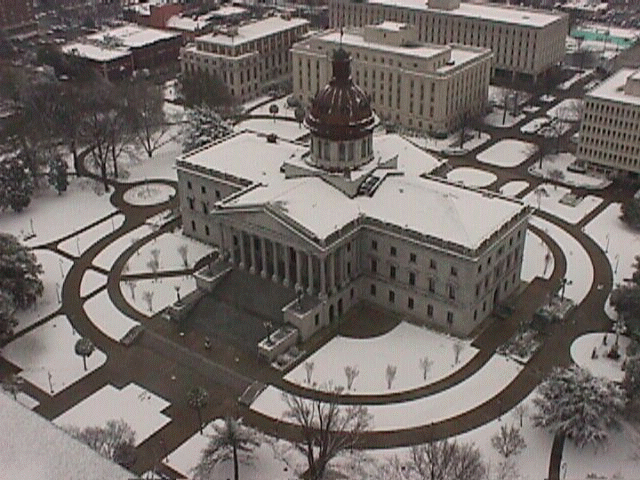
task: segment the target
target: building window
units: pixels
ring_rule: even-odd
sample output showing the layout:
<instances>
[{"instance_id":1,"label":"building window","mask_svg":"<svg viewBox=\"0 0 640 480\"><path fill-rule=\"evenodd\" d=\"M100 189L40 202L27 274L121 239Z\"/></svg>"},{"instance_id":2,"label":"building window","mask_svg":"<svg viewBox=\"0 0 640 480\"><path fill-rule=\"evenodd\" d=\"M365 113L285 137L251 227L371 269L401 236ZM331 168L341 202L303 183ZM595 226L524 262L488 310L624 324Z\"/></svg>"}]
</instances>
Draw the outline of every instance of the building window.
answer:
<instances>
[{"instance_id":1,"label":"building window","mask_svg":"<svg viewBox=\"0 0 640 480\"><path fill-rule=\"evenodd\" d=\"M320 318L319 314L316 314L314 318L315 327L316 326L320 325L319 324L319 316Z\"/></svg>"},{"instance_id":2,"label":"building window","mask_svg":"<svg viewBox=\"0 0 640 480\"><path fill-rule=\"evenodd\" d=\"M434 270L437 269L437 265L435 260L431 258L429 268Z\"/></svg>"},{"instance_id":3,"label":"building window","mask_svg":"<svg viewBox=\"0 0 640 480\"><path fill-rule=\"evenodd\" d=\"M396 247L392 246L390 248L390 255L392 256L396 256L397 254L397 252Z\"/></svg>"},{"instance_id":4,"label":"building window","mask_svg":"<svg viewBox=\"0 0 640 480\"><path fill-rule=\"evenodd\" d=\"M208 207L206 203L207 202L202 202L202 211L204 214L208 214Z\"/></svg>"},{"instance_id":5,"label":"building window","mask_svg":"<svg viewBox=\"0 0 640 480\"><path fill-rule=\"evenodd\" d=\"M434 293L435 291L435 279L431 278L429 278L428 283L428 289L430 293Z\"/></svg>"},{"instance_id":6,"label":"building window","mask_svg":"<svg viewBox=\"0 0 640 480\"><path fill-rule=\"evenodd\" d=\"M449 311L447 313L447 323L449 326L450 328L452 325L454 320L454 316L453 312Z\"/></svg>"},{"instance_id":7,"label":"building window","mask_svg":"<svg viewBox=\"0 0 640 480\"><path fill-rule=\"evenodd\" d=\"M350 298L353 299L354 297L354 290L352 287L350 290Z\"/></svg>"},{"instance_id":8,"label":"building window","mask_svg":"<svg viewBox=\"0 0 640 480\"><path fill-rule=\"evenodd\" d=\"M389 275L391 279L395 279L396 277L396 267L392 265L390 267L390 271Z\"/></svg>"},{"instance_id":9,"label":"building window","mask_svg":"<svg viewBox=\"0 0 640 480\"><path fill-rule=\"evenodd\" d=\"M473 319L474 321L477 320L477 314L478 314L477 310L478 309L474 310Z\"/></svg>"},{"instance_id":10,"label":"building window","mask_svg":"<svg viewBox=\"0 0 640 480\"><path fill-rule=\"evenodd\" d=\"M408 308L411 310L415 309L414 308L414 299L412 297L408 297Z\"/></svg>"},{"instance_id":11,"label":"building window","mask_svg":"<svg viewBox=\"0 0 640 480\"><path fill-rule=\"evenodd\" d=\"M375 259L371 259L371 272L373 273L377 273L377 260Z\"/></svg>"},{"instance_id":12,"label":"building window","mask_svg":"<svg viewBox=\"0 0 640 480\"><path fill-rule=\"evenodd\" d=\"M192 219L191 224L192 231L196 232L196 225L195 220L194 222Z\"/></svg>"},{"instance_id":13,"label":"building window","mask_svg":"<svg viewBox=\"0 0 640 480\"><path fill-rule=\"evenodd\" d=\"M433 306L432 304L428 304L427 307L427 316L431 318L433 317L434 311Z\"/></svg>"},{"instance_id":14,"label":"building window","mask_svg":"<svg viewBox=\"0 0 640 480\"><path fill-rule=\"evenodd\" d=\"M417 259L416 254L411 252L409 261L412 263L416 263Z\"/></svg>"},{"instance_id":15,"label":"building window","mask_svg":"<svg viewBox=\"0 0 640 480\"><path fill-rule=\"evenodd\" d=\"M450 272L452 276L457 276L458 274L457 268L453 266L452 265Z\"/></svg>"},{"instance_id":16,"label":"building window","mask_svg":"<svg viewBox=\"0 0 640 480\"><path fill-rule=\"evenodd\" d=\"M373 250L377 250L378 246L377 242L376 240L372 240L371 243L371 249Z\"/></svg>"},{"instance_id":17,"label":"building window","mask_svg":"<svg viewBox=\"0 0 640 480\"><path fill-rule=\"evenodd\" d=\"M205 225L205 233L208 237L210 234L210 230L208 225Z\"/></svg>"},{"instance_id":18,"label":"building window","mask_svg":"<svg viewBox=\"0 0 640 480\"><path fill-rule=\"evenodd\" d=\"M187 198L188 201L189 207L192 211L194 208L194 200L195 199L187 197L189 198Z\"/></svg>"},{"instance_id":19,"label":"building window","mask_svg":"<svg viewBox=\"0 0 640 480\"><path fill-rule=\"evenodd\" d=\"M389 301L390 303L394 303L395 301L395 292L393 290L389 290L388 295Z\"/></svg>"},{"instance_id":20,"label":"building window","mask_svg":"<svg viewBox=\"0 0 640 480\"><path fill-rule=\"evenodd\" d=\"M448 285L448 295L450 299L455 300L456 295L455 291L455 287L452 285Z\"/></svg>"},{"instance_id":21,"label":"building window","mask_svg":"<svg viewBox=\"0 0 640 480\"><path fill-rule=\"evenodd\" d=\"M416 282L416 274L413 272L409 272L409 283L411 286L415 286Z\"/></svg>"},{"instance_id":22,"label":"building window","mask_svg":"<svg viewBox=\"0 0 640 480\"><path fill-rule=\"evenodd\" d=\"M370 287L370 292L371 296L376 296L376 286L375 284L371 284Z\"/></svg>"},{"instance_id":23,"label":"building window","mask_svg":"<svg viewBox=\"0 0 640 480\"><path fill-rule=\"evenodd\" d=\"M206 194L206 188L203 184L203 186L201 186L201 192L202 194Z\"/></svg>"},{"instance_id":24,"label":"building window","mask_svg":"<svg viewBox=\"0 0 640 480\"><path fill-rule=\"evenodd\" d=\"M192 183L191 181L187 181L187 187L188 189L192 189Z\"/></svg>"},{"instance_id":25,"label":"building window","mask_svg":"<svg viewBox=\"0 0 640 480\"><path fill-rule=\"evenodd\" d=\"M217 200L220 200L221 198L221 194L219 190L215 190L215 196Z\"/></svg>"}]
</instances>

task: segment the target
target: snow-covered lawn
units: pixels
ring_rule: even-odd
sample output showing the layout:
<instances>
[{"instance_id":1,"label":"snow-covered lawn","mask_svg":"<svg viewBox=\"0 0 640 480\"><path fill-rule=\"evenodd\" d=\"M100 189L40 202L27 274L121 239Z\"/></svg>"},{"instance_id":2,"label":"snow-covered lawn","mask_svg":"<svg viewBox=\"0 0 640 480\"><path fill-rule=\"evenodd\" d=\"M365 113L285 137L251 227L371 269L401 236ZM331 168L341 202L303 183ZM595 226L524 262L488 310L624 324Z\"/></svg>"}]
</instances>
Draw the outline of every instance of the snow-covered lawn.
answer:
<instances>
[{"instance_id":1,"label":"snow-covered lawn","mask_svg":"<svg viewBox=\"0 0 640 480\"><path fill-rule=\"evenodd\" d=\"M86 269L84 273L81 281L80 292L80 296L83 297L89 294L102 286L106 285L107 277L103 274L102 274L90 269Z\"/></svg>"},{"instance_id":2,"label":"snow-covered lawn","mask_svg":"<svg viewBox=\"0 0 640 480\"><path fill-rule=\"evenodd\" d=\"M43 325L27 333L4 347L2 351L2 356L22 369L21 376L45 392L50 393L57 393L98 368L106 361L106 355L97 348L87 360L87 371L84 371L82 358L75 354L74 346L80 337L74 330L65 316L57 316Z\"/></svg>"},{"instance_id":3,"label":"snow-covered lawn","mask_svg":"<svg viewBox=\"0 0 640 480\"><path fill-rule=\"evenodd\" d=\"M250 110L261 103L269 100L271 97L267 95L263 95L263 96L257 98L243 104L242 105L242 111L246 112Z\"/></svg>"},{"instance_id":4,"label":"snow-covered lawn","mask_svg":"<svg viewBox=\"0 0 640 480\"><path fill-rule=\"evenodd\" d=\"M517 140L508 139L502 140L477 155L477 160L483 163L509 168L518 166L525 161L534 153L535 145L530 143Z\"/></svg>"},{"instance_id":5,"label":"snow-covered lawn","mask_svg":"<svg viewBox=\"0 0 640 480\"><path fill-rule=\"evenodd\" d=\"M539 117L532 120L521 127L520 130L523 133L533 134L537 132L541 128L549 123L551 119L547 117Z\"/></svg>"},{"instance_id":6,"label":"snow-covered lawn","mask_svg":"<svg viewBox=\"0 0 640 480\"><path fill-rule=\"evenodd\" d=\"M414 143L428 150L452 155L461 154L474 149L482 145L491 139L491 136L487 133L475 131L469 131L466 133L472 137L465 141L461 149L460 146L459 138L460 132L453 133L444 139L439 139L427 136L405 135Z\"/></svg>"},{"instance_id":7,"label":"snow-covered lawn","mask_svg":"<svg viewBox=\"0 0 640 480\"><path fill-rule=\"evenodd\" d=\"M512 197L516 197L520 193L530 186L529 182L522 180L515 180L506 183L499 189L500 193L504 195Z\"/></svg>"},{"instance_id":8,"label":"snow-covered lawn","mask_svg":"<svg viewBox=\"0 0 640 480\"><path fill-rule=\"evenodd\" d=\"M553 124L541 127L536 133L539 136L546 138L556 138L563 135L570 130L572 126L571 123L566 122L557 120Z\"/></svg>"},{"instance_id":9,"label":"snow-covered lawn","mask_svg":"<svg viewBox=\"0 0 640 480\"><path fill-rule=\"evenodd\" d=\"M624 377L624 372L622 365L626 357L626 350L630 342L630 338L621 335L618 340L620 357L617 361L606 356L615 342L615 335L610 332L599 332L597 333L589 333L581 336L574 340L570 350L573 361L578 365L590 371L594 376L605 377L616 382L620 382ZM591 357L595 349L596 354L596 358ZM607 344L602 343L606 335Z\"/></svg>"},{"instance_id":10,"label":"snow-covered lawn","mask_svg":"<svg viewBox=\"0 0 640 480\"><path fill-rule=\"evenodd\" d=\"M174 233L165 233L146 243L137 251L132 256L128 261L129 273L137 273L152 272L147 264L152 258L151 251L155 249L159 250L160 271L165 270L178 270L191 267L201 258L213 251L212 247L203 243L183 235L179 232ZM184 266L182 258L178 252L178 248L183 245L187 247L187 253L188 267Z\"/></svg>"},{"instance_id":11,"label":"snow-covered lawn","mask_svg":"<svg viewBox=\"0 0 640 480\"><path fill-rule=\"evenodd\" d=\"M147 183L147 184L135 186L126 191L123 197L126 202L132 205L142 206L158 204L169 200L176 192L174 188L168 185L159 183Z\"/></svg>"},{"instance_id":12,"label":"snow-covered lawn","mask_svg":"<svg viewBox=\"0 0 640 480\"><path fill-rule=\"evenodd\" d=\"M135 446L139 445L155 432L169 422L170 418L160 412L171 404L162 398L134 383L130 383L120 390L111 385L107 385L71 408L53 420L55 424L61 427L72 426L83 428L93 426L104 426L108 420L124 420L132 429L135 433Z\"/></svg>"},{"instance_id":13,"label":"snow-covered lawn","mask_svg":"<svg viewBox=\"0 0 640 480\"><path fill-rule=\"evenodd\" d=\"M293 446L283 441L278 441L255 431L256 437L261 444L249 455L240 453L239 477L245 480L261 480L266 479L293 480L299 478L295 473L295 464L304 463L304 459L299 451L295 450L294 469L291 465L291 460L285 461L282 457L291 457L291 455L281 455L286 450L294 450ZM217 419L205 427L202 435L198 432L169 454L167 459L163 462L177 472L189 478L193 468L198 464L202 450L207 446L211 435L215 435L214 424L221 425L223 420ZM211 478L227 479L233 477L233 467L232 458L220 462L213 471Z\"/></svg>"},{"instance_id":14,"label":"snow-covered lawn","mask_svg":"<svg viewBox=\"0 0 640 480\"><path fill-rule=\"evenodd\" d=\"M391 331L381 336L367 339L357 339L338 336L334 338L284 377L286 381L307 386L304 362L313 362L312 384L322 385L331 382L337 386L344 386L347 394L344 367L349 366L356 366L360 373L354 382L352 392L358 394L382 394L412 389L434 382L458 370L476 354L477 349L470 346L469 342L459 342L463 347L458 364L454 364L453 346L458 340L449 336L402 321ZM397 373L391 389L387 388L385 373L387 365L397 366ZM426 356L432 361L426 380L424 380L419 360Z\"/></svg>"},{"instance_id":15,"label":"snow-covered lawn","mask_svg":"<svg viewBox=\"0 0 640 480\"><path fill-rule=\"evenodd\" d=\"M30 246L39 245L53 241L66 235L104 216L113 211L113 207L109 202L109 195L97 195L92 188L93 182L84 180L71 180L68 192L58 195L53 189L47 188L36 194L27 208L19 213L8 210L0 213L0 231L13 234L22 240L34 231L36 236L24 242ZM64 221L51 221L60 218L64 211Z\"/></svg>"},{"instance_id":16,"label":"snow-covered lawn","mask_svg":"<svg viewBox=\"0 0 640 480\"><path fill-rule=\"evenodd\" d=\"M459 182L466 186L485 187L491 184L497 180L497 176L490 172L470 167L460 167L454 169L447 174L447 179L453 182Z\"/></svg>"},{"instance_id":17,"label":"snow-covered lawn","mask_svg":"<svg viewBox=\"0 0 640 480\"><path fill-rule=\"evenodd\" d=\"M521 121L526 117L526 114L521 113L514 117L511 112L507 110L506 117L504 115L504 110L501 108L494 108L493 111L484 117L484 123L487 125L499 128L508 128L512 127Z\"/></svg>"},{"instance_id":18,"label":"snow-covered lawn","mask_svg":"<svg viewBox=\"0 0 640 480\"><path fill-rule=\"evenodd\" d=\"M552 118L557 118L563 121L576 122L580 120L581 118L583 104L583 100L569 98L571 99L565 99L548 110L547 115Z\"/></svg>"},{"instance_id":19,"label":"snow-covered lawn","mask_svg":"<svg viewBox=\"0 0 640 480\"><path fill-rule=\"evenodd\" d=\"M94 258L93 263L96 266L111 270L113 264L124 251L127 248L134 242L148 235L154 231L151 226L145 224L140 226L133 230L119 237L114 241L108 245Z\"/></svg>"},{"instance_id":20,"label":"snow-covered lawn","mask_svg":"<svg viewBox=\"0 0 640 480\"><path fill-rule=\"evenodd\" d=\"M180 287L180 295L182 299L196 288L195 279L190 275L184 276L165 278L160 278L156 281L152 280L135 280L135 299L132 299L130 290L124 282L121 282L120 287L126 300L130 303L133 308L146 315L151 316L160 311L177 300L176 286ZM149 304L145 299L145 292L151 292L151 308L149 308Z\"/></svg>"},{"instance_id":21,"label":"snow-covered lawn","mask_svg":"<svg viewBox=\"0 0 640 480\"><path fill-rule=\"evenodd\" d=\"M288 140L294 140L309 133L309 131L303 126L299 126L298 121L293 121L266 119L248 119L236 125L236 130L243 129L247 129L266 134L274 133L279 137Z\"/></svg>"},{"instance_id":22,"label":"snow-covered lawn","mask_svg":"<svg viewBox=\"0 0 640 480\"><path fill-rule=\"evenodd\" d=\"M133 327L139 325L139 323L126 316L115 307L109 298L108 291L104 290L85 302L84 307L86 313L92 323L107 336L117 342Z\"/></svg>"},{"instance_id":23,"label":"snow-covered lawn","mask_svg":"<svg viewBox=\"0 0 640 480\"><path fill-rule=\"evenodd\" d=\"M18 321L18 325L13 329L17 333L31 325L37 321L57 310L60 306L60 296L64 278L68 272L71 266L71 261L53 252L46 250L35 250L35 254L39 263L43 266L44 272L40 277L43 283L44 289L42 297L39 297L35 305L31 308L17 311L15 317Z\"/></svg>"},{"instance_id":24,"label":"snow-covered lawn","mask_svg":"<svg viewBox=\"0 0 640 480\"><path fill-rule=\"evenodd\" d=\"M566 221L574 224L580 221L586 215L598 206L602 202L602 198L591 195L584 196L575 207L561 203L560 200L566 195L572 191L568 188L549 184L542 184L535 189L531 191L523 198L524 202L536 208L540 208L545 211Z\"/></svg>"},{"instance_id":25,"label":"snow-covered lawn","mask_svg":"<svg viewBox=\"0 0 640 480\"><path fill-rule=\"evenodd\" d=\"M111 233L121 226L124 222L125 218L123 214L116 214L89 229L70 238L60 243L57 247L61 250L72 255L80 256L83 253L91 246L102 238ZM89 222L92 220L88 218L87 221Z\"/></svg>"},{"instance_id":26,"label":"snow-covered lawn","mask_svg":"<svg viewBox=\"0 0 640 480\"><path fill-rule=\"evenodd\" d=\"M518 375L522 367L515 362L495 354L482 368L473 375L449 389L420 399L398 403L368 406L368 411L373 417L371 431L385 431L415 427L441 421L456 416L472 409L486 402L503 389ZM287 407L281 390L269 385L257 398L251 406L252 410L273 418L282 419Z\"/></svg>"},{"instance_id":27,"label":"snow-covered lawn","mask_svg":"<svg viewBox=\"0 0 640 480\"><path fill-rule=\"evenodd\" d=\"M554 258L545 242L536 234L529 230L526 233L521 275L523 281L529 282L536 277L541 277L547 279L552 275L555 263Z\"/></svg>"},{"instance_id":28,"label":"snow-covered lawn","mask_svg":"<svg viewBox=\"0 0 640 480\"><path fill-rule=\"evenodd\" d=\"M565 277L571 282L566 284L565 293L565 297L571 299L577 304L583 301L590 289L593 283L594 275L593 266L589 256L586 251L575 238L559 227L551 223L536 216L532 216L530 222L547 233L559 246L565 256L567 265Z\"/></svg>"},{"instance_id":29,"label":"snow-covered lawn","mask_svg":"<svg viewBox=\"0 0 640 480\"><path fill-rule=\"evenodd\" d=\"M562 153L549 155L543 158L541 169L539 162L536 162L529 167L529 172L537 176L545 178L549 176L549 171L556 170L562 171L563 175L561 182L565 184L579 187L596 188L604 188L612 182L604 178L581 173L571 172L567 169L576 159L574 154L567 152Z\"/></svg>"}]
</instances>

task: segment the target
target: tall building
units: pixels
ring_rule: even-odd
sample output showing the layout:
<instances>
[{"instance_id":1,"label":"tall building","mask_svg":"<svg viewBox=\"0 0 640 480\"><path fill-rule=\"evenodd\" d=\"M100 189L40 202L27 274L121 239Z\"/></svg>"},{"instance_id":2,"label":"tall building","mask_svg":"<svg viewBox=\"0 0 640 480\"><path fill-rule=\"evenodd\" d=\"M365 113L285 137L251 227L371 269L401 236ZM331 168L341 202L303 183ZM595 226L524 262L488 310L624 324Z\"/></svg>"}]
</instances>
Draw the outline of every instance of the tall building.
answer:
<instances>
[{"instance_id":1,"label":"tall building","mask_svg":"<svg viewBox=\"0 0 640 480\"><path fill-rule=\"evenodd\" d=\"M340 48L333 56L331 81L315 96L305 122L311 134L310 148L246 131L184 155L177 160L179 198L185 234L220 247L219 261L206 269L206 277L219 282L234 269L261 276L265 290L277 288L289 292L290 303L276 306L284 321L297 327L302 340L337 320L359 301L371 302L400 313L420 324L430 324L458 335L468 335L498 304L518 288L529 210L522 202L485 191L464 187L430 174L442 166L441 161L396 135L372 136L376 121L367 95L352 82L350 59L347 52ZM294 291L304 295L296 301Z\"/></svg>"},{"instance_id":2,"label":"tall building","mask_svg":"<svg viewBox=\"0 0 640 480\"><path fill-rule=\"evenodd\" d=\"M37 30L37 23L35 19L33 8L33 0L2 0L0 3L0 31L9 36L23 35Z\"/></svg>"},{"instance_id":3,"label":"tall building","mask_svg":"<svg viewBox=\"0 0 640 480\"><path fill-rule=\"evenodd\" d=\"M305 103L309 103L315 95L330 79L331 63L331 53L340 46L350 53L353 59L354 81L370 94L370 98L377 115L409 128L442 133L447 132L459 126L465 115L473 116L483 111L487 103L492 54L488 49L458 45L427 45L418 42L416 28L410 25L386 21L381 24L364 27L363 31L333 31L309 38L298 43L292 48L293 70L293 94Z\"/></svg>"},{"instance_id":4,"label":"tall building","mask_svg":"<svg viewBox=\"0 0 640 480\"><path fill-rule=\"evenodd\" d=\"M241 102L245 102L263 94L266 89L291 82L291 62L289 50L294 43L302 38L308 31L309 21L299 18L271 17L238 26L232 26L222 30L195 38L195 42L181 49L181 67L183 72L207 71L218 76L227 86L232 97Z\"/></svg>"},{"instance_id":5,"label":"tall building","mask_svg":"<svg viewBox=\"0 0 640 480\"><path fill-rule=\"evenodd\" d=\"M562 60L565 52L565 38L568 32L568 18L566 14L513 7L502 5L462 3L458 0L329 0L330 20L331 27L361 26L378 23L386 20L414 24L418 30L418 40L425 43L448 44L456 43L488 48L494 52L493 63L495 73L524 76L535 80Z\"/></svg>"},{"instance_id":6,"label":"tall building","mask_svg":"<svg viewBox=\"0 0 640 480\"><path fill-rule=\"evenodd\" d=\"M640 70L622 69L585 95L577 155L577 159L595 170L614 175L625 175L637 177L640 172Z\"/></svg>"}]
</instances>

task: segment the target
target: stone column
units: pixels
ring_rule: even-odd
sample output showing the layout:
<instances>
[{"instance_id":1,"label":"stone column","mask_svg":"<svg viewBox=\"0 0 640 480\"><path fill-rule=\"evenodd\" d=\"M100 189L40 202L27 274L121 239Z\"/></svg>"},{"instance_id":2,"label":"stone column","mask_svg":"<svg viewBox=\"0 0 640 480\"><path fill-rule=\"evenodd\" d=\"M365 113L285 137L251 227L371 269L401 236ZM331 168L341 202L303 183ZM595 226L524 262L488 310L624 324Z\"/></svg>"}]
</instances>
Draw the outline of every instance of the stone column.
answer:
<instances>
[{"instance_id":1,"label":"stone column","mask_svg":"<svg viewBox=\"0 0 640 480\"><path fill-rule=\"evenodd\" d=\"M266 249L266 241L265 237L261 237L261 258L262 262L261 277L266 279L267 275L267 270Z\"/></svg>"},{"instance_id":2,"label":"stone column","mask_svg":"<svg viewBox=\"0 0 640 480\"><path fill-rule=\"evenodd\" d=\"M250 270L249 270L251 274L255 274L256 272L256 258L255 243L255 239L254 235L250 234L247 236L249 237L250 247L250 253L251 265Z\"/></svg>"},{"instance_id":3,"label":"stone column","mask_svg":"<svg viewBox=\"0 0 640 480\"><path fill-rule=\"evenodd\" d=\"M295 283L296 289L301 288L302 288L301 274L301 271L302 255L300 250L296 250L296 285Z\"/></svg>"},{"instance_id":4,"label":"stone column","mask_svg":"<svg viewBox=\"0 0 640 480\"><path fill-rule=\"evenodd\" d=\"M289 287L290 283L290 247L286 245L283 245L284 263L284 268L285 268L283 284L285 287Z\"/></svg>"},{"instance_id":5,"label":"stone column","mask_svg":"<svg viewBox=\"0 0 640 480\"><path fill-rule=\"evenodd\" d=\"M272 252L273 256L272 260L273 264L273 269L272 282L277 283L279 279L278 270L278 244L274 241L272 241Z\"/></svg>"},{"instance_id":6,"label":"stone column","mask_svg":"<svg viewBox=\"0 0 640 480\"><path fill-rule=\"evenodd\" d=\"M327 298L326 268L326 258L320 258L320 290L319 294L320 298Z\"/></svg>"},{"instance_id":7,"label":"stone column","mask_svg":"<svg viewBox=\"0 0 640 480\"><path fill-rule=\"evenodd\" d=\"M307 291L309 295L313 295L313 257L311 253L307 253L308 267L308 287Z\"/></svg>"},{"instance_id":8,"label":"stone column","mask_svg":"<svg viewBox=\"0 0 640 480\"><path fill-rule=\"evenodd\" d=\"M328 257L329 263L329 289L331 294L337 293L336 292L335 283L335 252L331 252Z\"/></svg>"},{"instance_id":9,"label":"stone column","mask_svg":"<svg viewBox=\"0 0 640 480\"><path fill-rule=\"evenodd\" d=\"M239 265L241 269L245 269L247 265L246 262L246 255L244 247L244 233L241 231L238 232L239 237L240 255L240 265Z\"/></svg>"}]
</instances>

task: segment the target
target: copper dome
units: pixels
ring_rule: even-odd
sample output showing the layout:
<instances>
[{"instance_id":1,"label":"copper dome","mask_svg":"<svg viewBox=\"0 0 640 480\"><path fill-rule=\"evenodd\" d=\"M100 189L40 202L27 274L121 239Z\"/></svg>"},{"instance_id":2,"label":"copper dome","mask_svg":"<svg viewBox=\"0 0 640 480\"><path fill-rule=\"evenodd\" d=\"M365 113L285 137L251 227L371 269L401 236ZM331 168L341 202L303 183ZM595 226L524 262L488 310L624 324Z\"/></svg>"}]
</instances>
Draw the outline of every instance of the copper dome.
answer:
<instances>
[{"instance_id":1,"label":"copper dome","mask_svg":"<svg viewBox=\"0 0 640 480\"><path fill-rule=\"evenodd\" d=\"M318 137L336 141L344 141L360 139L371 133L375 124L375 119L367 95L357 86L352 82L350 65L351 59L348 53L341 48L334 52L332 62L333 76L329 83L319 92L313 100L305 121L312 134Z\"/></svg>"}]
</instances>

